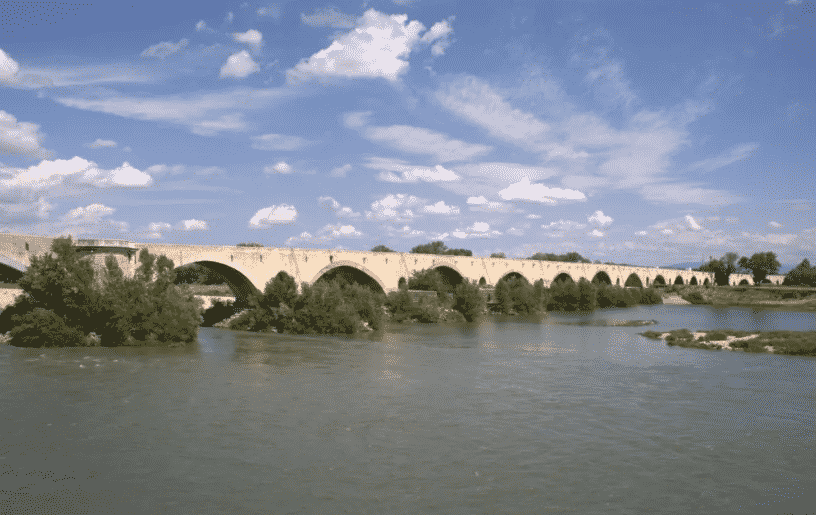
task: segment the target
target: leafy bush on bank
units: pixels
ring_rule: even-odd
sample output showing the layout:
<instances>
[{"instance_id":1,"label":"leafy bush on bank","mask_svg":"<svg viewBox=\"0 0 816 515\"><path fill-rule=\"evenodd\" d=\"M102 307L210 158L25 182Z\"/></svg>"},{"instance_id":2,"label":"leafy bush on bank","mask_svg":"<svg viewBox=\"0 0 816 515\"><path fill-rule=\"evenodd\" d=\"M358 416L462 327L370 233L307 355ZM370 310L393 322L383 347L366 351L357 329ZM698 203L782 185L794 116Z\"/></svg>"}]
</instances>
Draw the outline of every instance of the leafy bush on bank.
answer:
<instances>
[{"instance_id":1,"label":"leafy bush on bank","mask_svg":"<svg viewBox=\"0 0 816 515\"><path fill-rule=\"evenodd\" d=\"M78 256L70 238L60 238L53 241L50 254L32 257L30 266L18 283L24 293L0 315L0 330L10 330L10 344L21 346L69 346L101 344L107 346L142 344L146 343L180 345L195 340L200 322L200 301L174 285L175 275L173 262L164 256L156 257L143 249L139 255L140 264L132 278L126 278L114 258L108 255L104 270L95 271L89 260Z\"/></svg>"}]
</instances>

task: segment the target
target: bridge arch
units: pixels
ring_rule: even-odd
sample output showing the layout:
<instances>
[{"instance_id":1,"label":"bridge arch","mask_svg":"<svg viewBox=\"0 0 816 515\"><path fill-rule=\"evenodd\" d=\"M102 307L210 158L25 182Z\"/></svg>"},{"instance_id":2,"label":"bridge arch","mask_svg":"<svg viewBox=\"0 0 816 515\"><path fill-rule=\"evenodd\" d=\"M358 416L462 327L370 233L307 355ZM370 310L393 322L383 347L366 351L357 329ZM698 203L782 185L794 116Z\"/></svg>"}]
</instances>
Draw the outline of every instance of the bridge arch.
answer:
<instances>
[{"instance_id":1,"label":"bridge arch","mask_svg":"<svg viewBox=\"0 0 816 515\"><path fill-rule=\"evenodd\" d=\"M437 271L442 275L444 280L447 281L450 286L454 287L464 282L466 277L453 265L447 264L433 265L433 269Z\"/></svg>"},{"instance_id":2,"label":"bridge arch","mask_svg":"<svg viewBox=\"0 0 816 515\"><path fill-rule=\"evenodd\" d=\"M638 287L643 288L643 283L637 273L631 273L627 278L624 284L625 287Z\"/></svg>"},{"instance_id":3,"label":"bridge arch","mask_svg":"<svg viewBox=\"0 0 816 515\"><path fill-rule=\"evenodd\" d=\"M368 286L377 291L382 292L386 291L385 284L376 274L366 267L352 261L338 260L333 260L333 262L319 271L308 284L313 284L322 279L329 280L342 277L349 281Z\"/></svg>"},{"instance_id":4,"label":"bridge arch","mask_svg":"<svg viewBox=\"0 0 816 515\"><path fill-rule=\"evenodd\" d=\"M594 284L599 284L604 283L608 285L612 284L611 278L605 271L601 270L596 273L591 282Z\"/></svg>"},{"instance_id":5,"label":"bridge arch","mask_svg":"<svg viewBox=\"0 0 816 515\"><path fill-rule=\"evenodd\" d=\"M1 255L0 256L0 282L15 283L22 277L23 273L27 270L27 266L11 258Z\"/></svg>"},{"instance_id":6,"label":"bridge arch","mask_svg":"<svg viewBox=\"0 0 816 515\"><path fill-rule=\"evenodd\" d=\"M236 304L244 304L251 296L260 292L244 273L232 266L215 261L202 260L178 266L176 269L195 264L206 267L222 276L224 280L236 296Z\"/></svg>"},{"instance_id":7,"label":"bridge arch","mask_svg":"<svg viewBox=\"0 0 816 515\"><path fill-rule=\"evenodd\" d=\"M710 280L708 278L704 278L706 279L704 280L703 285L708 286L710 284Z\"/></svg>"},{"instance_id":8,"label":"bridge arch","mask_svg":"<svg viewBox=\"0 0 816 515\"><path fill-rule=\"evenodd\" d=\"M522 279L528 283L528 284L532 284L526 276L517 271L512 271L505 274L496 282L503 281L513 278L518 279Z\"/></svg>"},{"instance_id":9,"label":"bridge arch","mask_svg":"<svg viewBox=\"0 0 816 515\"><path fill-rule=\"evenodd\" d=\"M698 285L698 281L696 277L697 276L692 276L692 277L689 282L690 285Z\"/></svg>"},{"instance_id":10,"label":"bridge arch","mask_svg":"<svg viewBox=\"0 0 816 515\"><path fill-rule=\"evenodd\" d=\"M684 283L684 281L681 275L677 275L677 276L675 279L673 284L676 285L683 285Z\"/></svg>"},{"instance_id":11,"label":"bridge arch","mask_svg":"<svg viewBox=\"0 0 816 515\"><path fill-rule=\"evenodd\" d=\"M652 282L654 286L666 286L666 281L663 275L659 274L654 278Z\"/></svg>"},{"instance_id":12,"label":"bridge arch","mask_svg":"<svg viewBox=\"0 0 816 515\"><path fill-rule=\"evenodd\" d=\"M569 273L565 272L560 272L562 273L559 273L553 278L552 283L558 282L560 281L575 282L571 275Z\"/></svg>"}]
</instances>

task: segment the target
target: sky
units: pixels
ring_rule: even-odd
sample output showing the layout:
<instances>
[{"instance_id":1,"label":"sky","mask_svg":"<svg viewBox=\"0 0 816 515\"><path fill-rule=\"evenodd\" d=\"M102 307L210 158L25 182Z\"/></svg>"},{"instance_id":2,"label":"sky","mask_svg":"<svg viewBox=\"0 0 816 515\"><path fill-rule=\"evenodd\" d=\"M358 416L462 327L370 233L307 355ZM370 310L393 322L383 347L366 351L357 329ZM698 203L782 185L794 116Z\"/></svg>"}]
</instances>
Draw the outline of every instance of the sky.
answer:
<instances>
[{"instance_id":1,"label":"sky","mask_svg":"<svg viewBox=\"0 0 816 515\"><path fill-rule=\"evenodd\" d=\"M211 245L257 242L266 246L366 250L381 244L401 252L437 239L483 256L502 251L509 257L576 251L593 260L651 266L700 261L732 251L744 255L773 250L784 264L816 259L814 79L814 2L805 0L753 2L639 1L437 1L423 0L247 2L123 1L85 3L5 1L0 16L0 232Z\"/></svg>"}]
</instances>

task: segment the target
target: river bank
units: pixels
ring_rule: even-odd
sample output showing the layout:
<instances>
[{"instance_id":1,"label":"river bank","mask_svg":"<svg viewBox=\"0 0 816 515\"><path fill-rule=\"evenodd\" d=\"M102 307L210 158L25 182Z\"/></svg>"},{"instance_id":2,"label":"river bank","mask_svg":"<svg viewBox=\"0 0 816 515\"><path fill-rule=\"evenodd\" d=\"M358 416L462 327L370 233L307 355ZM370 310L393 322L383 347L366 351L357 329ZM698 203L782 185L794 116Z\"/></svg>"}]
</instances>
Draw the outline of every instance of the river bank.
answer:
<instances>
[{"instance_id":1,"label":"river bank","mask_svg":"<svg viewBox=\"0 0 816 515\"><path fill-rule=\"evenodd\" d=\"M666 332L648 331L639 334L650 339L662 339L670 346L718 350L741 350L747 352L770 353L803 356L816 356L816 331L750 331L727 329L709 330L692 332L684 328Z\"/></svg>"},{"instance_id":2,"label":"river bank","mask_svg":"<svg viewBox=\"0 0 816 515\"><path fill-rule=\"evenodd\" d=\"M790 287L744 286L720 286L716 287L696 286L669 286L664 292L664 303L667 296L673 294L692 304L705 304L717 307L748 307L760 309L783 309L787 310L812 312L816 311L816 289L812 288Z\"/></svg>"}]
</instances>

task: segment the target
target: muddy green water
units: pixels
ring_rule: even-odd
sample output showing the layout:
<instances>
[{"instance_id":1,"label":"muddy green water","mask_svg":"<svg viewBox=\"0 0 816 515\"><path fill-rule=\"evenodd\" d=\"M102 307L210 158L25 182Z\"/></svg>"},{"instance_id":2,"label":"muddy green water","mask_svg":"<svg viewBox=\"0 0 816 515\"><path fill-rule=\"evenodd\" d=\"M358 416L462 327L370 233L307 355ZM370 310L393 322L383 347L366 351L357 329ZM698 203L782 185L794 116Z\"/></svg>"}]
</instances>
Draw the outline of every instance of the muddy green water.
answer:
<instances>
[{"instance_id":1,"label":"muddy green water","mask_svg":"<svg viewBox=\"0 0 816 515\"><path fill-rule=\"evenodd\" d=\"M0 349L0 513L563 513L816 513L816 457L814 441L816 359L675 348L636 335L645 329L711 328L816 330L814 314L682 306L657 306L596 312L588 317L551 315L540 323L494 318L475 326L411 326L394 328L369 339L307 338L201 329L198 344L186 349ZM656 319L660 324L644 328L565 325L556 322L596 319Z\"/></svg>"}]
</instances>

